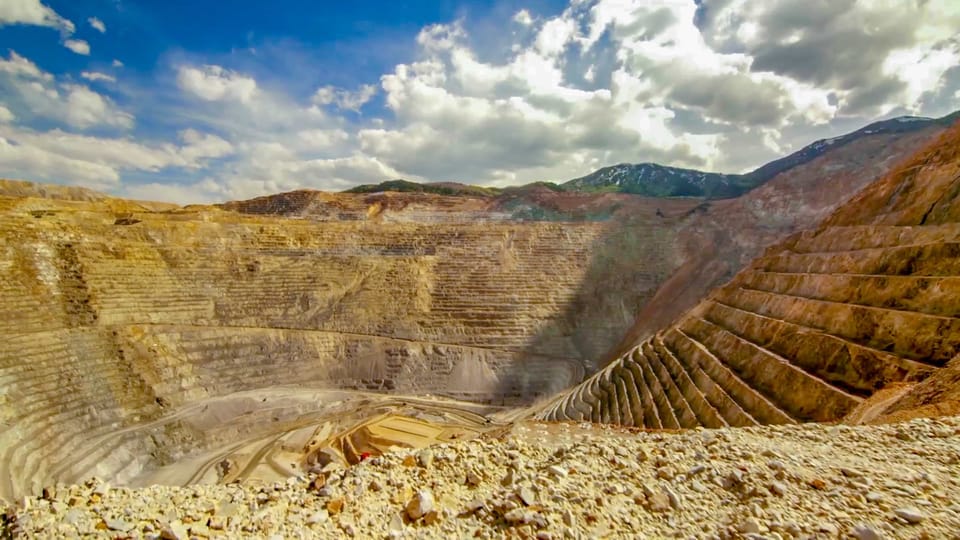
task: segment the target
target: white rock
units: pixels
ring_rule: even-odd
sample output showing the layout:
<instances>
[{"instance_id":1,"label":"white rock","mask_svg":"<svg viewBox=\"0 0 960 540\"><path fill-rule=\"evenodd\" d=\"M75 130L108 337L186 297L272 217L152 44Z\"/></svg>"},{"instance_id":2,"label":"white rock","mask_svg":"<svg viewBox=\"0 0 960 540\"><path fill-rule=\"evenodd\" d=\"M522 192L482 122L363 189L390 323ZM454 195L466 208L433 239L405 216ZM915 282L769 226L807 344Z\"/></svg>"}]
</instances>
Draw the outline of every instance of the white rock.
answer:
<instances>
[{"instance_id":1,"label":"white rock","mask_svg":"<svg viewBox=\"0 0 960 540\"><path fill-rule=\"evenodd\" d=\"M329 516L328 510L322 509L312 514L312 515L306 519L306 523L311 525L325 522Z\"/></svg>"},{"instance_id":2,"label":"white rock","mask_svg":"<svg viewBox=\"0 0 960 540\"><path fill-rule=\"evenodd\" d=\"M402 533L404 529L404 526L402 518L399 514L394 514L392 518L388 527L388 533Z\"/></svg>"},{"instance_id":3,"label":"white rock","mask_svg":"<svg viewBox=\"0 0 960 540\"><path fill-rule=\"evenodd\" d=\"M854 527L852 534L855 537L859 540L882 540L882 534L872 527L865 524L860 524Z\"/></svg>"},{"instance_id":4,"label":"white rock","mask_svg":"<svg viewBox=\"0 0 960 540\"><path fill-rule=\"evenodd\" d=\"M418 519L434 509L434 499L432 493L428 490L424 489L419 491L418 491L406 506L406 512L409 517L414 520Z\"/></svg>"},{"instance_id":5,"label":"white rock","mask_svg":"<svg viewBox=\"0 0 960 540\"><path fill-rule=\"evenodd\" d=\"M842 467L840 470L843 475L847 477L856 478L862 477L863 473L857 470L852 468Z\"/></svg>"},{"instance_id":6,"label":"white rock","mask_svg":"<svg viewBox=\"0 0 960 540\"><path fill-rule=\"evenodd\" d=\"M474 470L471 470L466 473L465 481L467 485L472 486L477 486L481 484L482 478L478 472Z\"/></svg>"},{"instance_id":7,"label":"white rock","mask_svg":"<svg viewBox=\"0 0 960 540\"><path fill-rule=\"evenodd\" d=\"M680 496L675 493L669 486L664 486L664 490L669 500L671 506L676 510L680 509L682 502Z\"/></svg>"},{"instance_id":8,"label":"white rock","mask_svg":"<svg viewBox=\"0 0 960 540\"><path fill-rule=\"evenodd\" d=\"M754 518L748 518L742 522L739 528L742 533L746 534L755 533L761 533L761 528L760 524L758 520Z\"/></svg>"},{"instance_id":9,"label":"white rock","mask_svg":"<svg viewBox=\"0 0 960 540\"><path fill-rule=\"evenodd\" d=\"M84 512L77 508L72 508L66 512L63 521L68 524L73 525L77 524L84 516Z\"/></svg>"},{"instance_id":10,"label":"white rock","mask_svg":"<svg viewBox=\"0 0 960 540\"><path fill-rule=\"evenodd\" d=\"M903 507L895 510L894 513L899 517L907 521L908 523L915 524L919 523L925 519L925 515L920 510L915 507Z\"/></svg>"},{"instance_id":11,"label":"white rock","mask_svg":"<svg viewBox=\"0 0 960 540\"><path fill-rule=\"evenodd\" d=\"M429 448L424 448L417 453L417 459L418 463L421 467L428 468L432 465L434 457L433 451Z\"/></svg>"},{"instance_id":12,"label":"white rock","mask_svg":"<svg viewBox=\"0 0 960 540\"><path fill-rule=\"evenodd\" d=\"M161 529L160 536L163 540L186 540L189 536L188 531L185 525L181 521L177 520L165 526Z\"/></svg>"},{"instance_id":13,"label":"white rock","mask_svg":"<svg viewBox=\"0 0 960 540\"><path fill-rule=\"evenodd\" d=\"M504 518L507 522L515 524L520 523L528 523L533 521L533 514L521 508L517 508L504 514Z\"/></svg>"},{"instance_id":14,"label":"white rock","mask_svg":"<svg viewBox=\"0 0 960 540\"><path fill-rule=\"evenodd\" d=\"M518 491L518 495L525 505L530 506L536 502L536 494L530 487L524 486Z\"/></svg>"},{"instance_id":15,"label":"white rock","mask_svg":"<svg viewBox=\"0 0 960 540\"><path fill-rule=\"evenodd\" d=\"M109 519L104 521L109 530L125 532L135 527L135 524L124 521L120 519Z\"/></svg>"},{"instance_id":16,"label":"white rock","mask_svg":"<svg viewBox=\"0 0 960 540\"><path fill-rule=\"evenodd\" d=\"M567 477L568 473L565 469L556 465L552 465L547 468L547 470L550 474L559 478Z\"/></svg>"}]
</instances>

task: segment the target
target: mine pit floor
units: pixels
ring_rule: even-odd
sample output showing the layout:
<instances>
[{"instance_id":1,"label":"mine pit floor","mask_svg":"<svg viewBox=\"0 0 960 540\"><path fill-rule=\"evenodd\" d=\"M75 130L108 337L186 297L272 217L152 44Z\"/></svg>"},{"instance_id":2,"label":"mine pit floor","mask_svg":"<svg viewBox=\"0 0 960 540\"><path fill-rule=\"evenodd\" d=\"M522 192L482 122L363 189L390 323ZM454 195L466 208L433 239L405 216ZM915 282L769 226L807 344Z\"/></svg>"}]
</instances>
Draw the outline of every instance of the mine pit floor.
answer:
<instances>
[{"instance_id":1,"label":"mine pit floor","mask_svg":"<svg viewBox=\"0 0 960 540\"><path fill-rule=\"evenodd\" d=\"M183 431L197 435L180 449L165 448L169 453L160 467L147 468L138 474L112 479L118 484L136 488L154 485L186 486L196 484L220 484L240 482L267 483L305 474L332 461L347 466L396 448L418 449L437 443L467 440L507 425L495 417L505 408L436 397L401 396L337 390L277 387L243 392L195 402L170 412L160 419L113 433L110 437L126 435L132 432L162 431L166 426L175 425Z\"/></svg>"}]
</instances>

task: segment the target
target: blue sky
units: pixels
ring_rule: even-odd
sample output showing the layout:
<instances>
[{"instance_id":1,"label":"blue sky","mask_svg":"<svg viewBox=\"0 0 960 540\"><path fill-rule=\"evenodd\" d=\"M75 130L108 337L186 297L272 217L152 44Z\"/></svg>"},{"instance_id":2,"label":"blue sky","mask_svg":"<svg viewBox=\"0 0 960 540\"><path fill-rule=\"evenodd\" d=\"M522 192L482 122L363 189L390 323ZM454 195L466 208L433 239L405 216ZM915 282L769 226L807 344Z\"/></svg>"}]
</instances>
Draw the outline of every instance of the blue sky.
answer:
<instances>
[{"instance_id":1,"label":"blue sky","mask_svg":"<svg viewBox=\"0 0 960 540\"><path fill-rule=\"evenodd\" d=\"M849 131L875 119L905 114L939 116L960 108L960 7L951 0L918 3L889 0L591 0L351 2L172 2L4 0L0 5L0 177L86 186L124 196L182 202L220 201L301 188L337 190L392 178L505 185L541 180L563 181L613 163L647 161L728 172L745 171L815 140Z\"/></svg>"}]
</instances>

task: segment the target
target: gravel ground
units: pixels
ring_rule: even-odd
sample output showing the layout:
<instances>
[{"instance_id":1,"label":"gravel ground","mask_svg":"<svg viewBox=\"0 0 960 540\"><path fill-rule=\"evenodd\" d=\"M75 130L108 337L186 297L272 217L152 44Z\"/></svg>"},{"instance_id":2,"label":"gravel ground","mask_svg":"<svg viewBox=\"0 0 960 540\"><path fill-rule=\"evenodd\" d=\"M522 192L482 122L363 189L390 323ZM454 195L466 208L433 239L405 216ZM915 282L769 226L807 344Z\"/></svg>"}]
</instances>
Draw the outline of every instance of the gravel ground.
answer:
<instances>
[{"instance_id":1,"label":"gravel ground","mask_svg":"<svg viewBox=\"0 0 960 540\"><path fill-rule=\"evenodd\" d=\"M351 536L359 538L786 538L960 538L960 416L880 426L805 425L677 432L629 432L605 426L523 423L495 436L421 450L392 452L347 469L329 465L322 473L277 484L175 487L155 486L134 491L92 479L83 485L48 488L42 497L24 499L6 510L7 531L27 537L182 538L321 538Z\"/></svg>"}]
</instances>

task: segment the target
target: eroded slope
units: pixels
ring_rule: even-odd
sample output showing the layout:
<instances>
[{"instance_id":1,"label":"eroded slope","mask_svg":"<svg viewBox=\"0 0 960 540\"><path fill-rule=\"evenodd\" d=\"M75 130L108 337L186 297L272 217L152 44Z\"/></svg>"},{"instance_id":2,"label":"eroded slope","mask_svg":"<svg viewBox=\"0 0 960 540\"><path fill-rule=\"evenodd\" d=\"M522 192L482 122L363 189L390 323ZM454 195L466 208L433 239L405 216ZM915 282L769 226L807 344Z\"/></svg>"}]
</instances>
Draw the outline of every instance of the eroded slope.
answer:
<instances>
[{"instance_id":1,"label":"eroded slope","mask_svg":"<svg viewBox=\"0 0 960 540\"><path fill-rule=\"evenodd\" d=\"M0 396L0 497L33 493L56 481L75 481L95 474L128 484L162 477L178 483L286 474L309 467L310 440L344 449L340 432L406 406L401 398L374 398L364 392L445 396L473 402L437 402L412 408L413 421L448 422L474 434L485 430L495 406L525 405L579 381L602 364L603 355L641 313L649 312L637 328L671 317L769 243L819 218L889 165L885 158L918 144L929 132L916 132L910 138L865 140L847 145L851 158L824 155L738 200L657 200L621 194L570 194L538 189L491 199L413 194L325 194L298 192L232 205L249 216L204 206L182 208L10 184L20 197L0 197L0 299L0 370L3 392ZM679 426L691 415L707 415L715 425L746 423L762 416L745 405L729 405L733 390L692 377L716 411L664 414L644 425ZM657 393L653 379L639 398L660 405L688 389ZM633 376L643 378L678 369L664 353L663 365ZM773 403L764 413L780 419L805 418Z\"/></svg>"},{"instance_id":2,"label":"eroded slope","mask_svg":"<svg viewBox=\"0 0 960 540\"><path fill-rule=\"evenodd\" d=\"M960 149L959 125L833 214L818 230L799 234L776 246L668 328L637 344L612 364L552 404L540 417L547 419L589 420L655 428L765 424L839 420L877 391L894 383L921 381L942 368L960 352Z\"/></svg>"},{"instance_id":3,"label":"eroded slope","mask_svg":"<svg viewBox=\"0 0 960 540\"><path fill-rule=\"evenodd\" d=\"M361 222L325 223L239 216L213 209L115 212L104 203L2 198L0 264L4 268L0 291L0 374L3 378L0 495L9 496L36 490L53 479L75 478L95 468L103 475L131 477L143 468L208 444L206 431L177 421L176 410L237 393L283 386L441 395L500 405L525 402L578 381L585 371L567 334L539 335L576 293L604 225L458 223L447 226ZM292 421L311 410L300 402L273 420ZM250 432L277 430L279 426L254 415Z\"/></svg>"},{"instance_id":4,"label":"eroded slope","mask_svg":"<svg viewBox=\"0 0 960 540\"><path fill-rule=\"evenodd\" d=\"M787 166L778 161L763 185L736 199L652 198L620 193L583 193L564 191L542 184L507 189L498 195L465 193L453 198L429 193L401 192L351 193L335 194L306 190L228 203L223 206L240 212L289 216L307 220L372 220L380 222L448 223L466 220L492 222L526 221L603 222L607 227L575 297L545 334L569 334L588 372L595 371L674 320L763 252L764 248L796 232L814 227L863 187L884 175L897 162L913 154L945 129L939 121L913 126L904 132L866 129L844 137L843 144L818 143L803 151L802 161L785 158Z\"/></svg>"}]
</instances>

